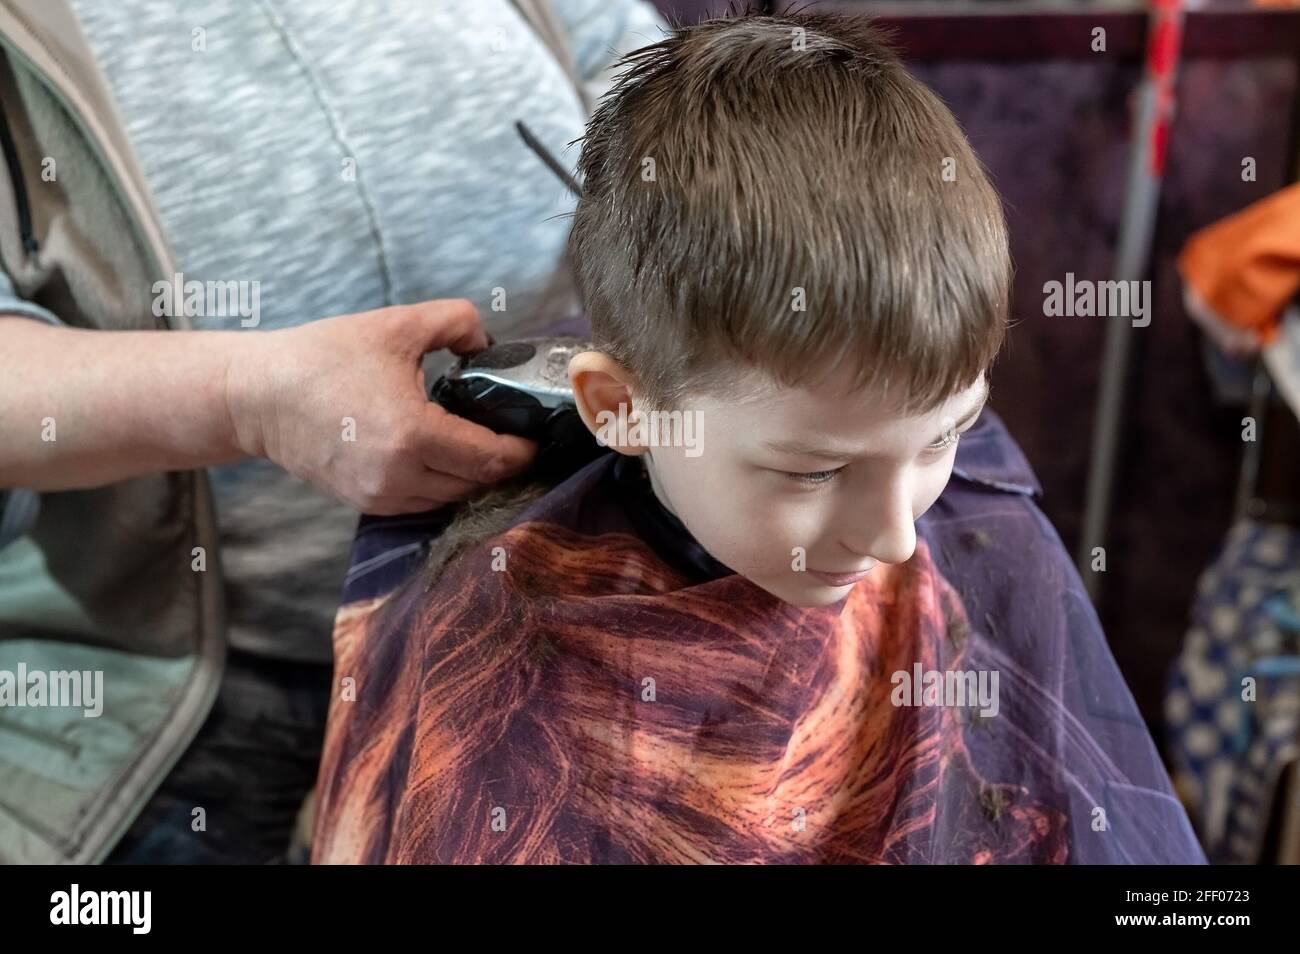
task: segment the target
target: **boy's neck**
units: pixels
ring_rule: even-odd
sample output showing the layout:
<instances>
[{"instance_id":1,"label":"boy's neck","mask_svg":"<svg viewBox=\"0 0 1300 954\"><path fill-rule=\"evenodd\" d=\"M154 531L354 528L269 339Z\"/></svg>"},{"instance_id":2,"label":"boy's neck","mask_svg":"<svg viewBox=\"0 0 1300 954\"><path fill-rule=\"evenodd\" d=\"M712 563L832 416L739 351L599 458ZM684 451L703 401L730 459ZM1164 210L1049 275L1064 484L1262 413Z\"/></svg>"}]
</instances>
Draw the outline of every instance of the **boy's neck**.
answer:
<instances>
[{"instance_id":1,"label":"boy's neck","mask_svg":"<svg viewBox=\"0 0 1300 954\"><path fill-rule=\"evenodd\" d=\"M653 468L646 455L637 455L641 458L620 455L613 465L614 484L623 500L629 519L639 536L665 560L701 583L732 575L733 571L715 559L693 536L678 516L671 510L665 493L652 476Z\"/></svg>"},{"instance_id":2,"label":"boy's neck","mask_svg":"<svg viewBox=\"0 0 1300 954\"><path fill-rule=\"evenodd\" d=\"M663 507L676 518L681 519L673 507L666 493L661 486L658 480L651 455L647 452L641 456L641 462L649 478L651 486L655 496Z\"/></svg>"}]
</instances>

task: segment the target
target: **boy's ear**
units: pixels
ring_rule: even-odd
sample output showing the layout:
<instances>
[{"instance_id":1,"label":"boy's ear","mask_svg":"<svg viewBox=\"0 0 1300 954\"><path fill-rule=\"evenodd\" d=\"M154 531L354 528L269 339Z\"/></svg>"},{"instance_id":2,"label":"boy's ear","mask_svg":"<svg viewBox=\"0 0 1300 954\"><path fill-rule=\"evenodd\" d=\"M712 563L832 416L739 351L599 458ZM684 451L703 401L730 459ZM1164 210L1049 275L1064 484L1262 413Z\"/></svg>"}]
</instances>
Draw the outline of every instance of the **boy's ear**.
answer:
<instances>
[{"instance_id":1,"label":"boy's ear","mask_svg":"<svg viewBox=\"0 0 1300 954\"><path fill-rule=\"evenodd\" d=\"M573 356L567 369L578 412L589 430L600 439L602 444L621 453L634 456L646 453L647 447L625 440L632 432L632 415L636 380L633 374L603 351L586 351ZM628 422L623 427L619 426L620 415Z\"/></svg>"}]
</instances>

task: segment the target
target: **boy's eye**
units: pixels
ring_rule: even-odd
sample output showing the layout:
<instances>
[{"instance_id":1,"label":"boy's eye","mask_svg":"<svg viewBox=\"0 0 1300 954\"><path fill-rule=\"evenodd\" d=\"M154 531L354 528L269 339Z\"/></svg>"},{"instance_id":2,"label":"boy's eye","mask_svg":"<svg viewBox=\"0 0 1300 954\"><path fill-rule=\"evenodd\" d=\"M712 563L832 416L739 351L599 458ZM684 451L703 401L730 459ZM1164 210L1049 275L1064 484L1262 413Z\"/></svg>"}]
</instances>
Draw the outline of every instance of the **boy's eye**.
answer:
<instances>
[{"instance_id":1,"label":"boy's eye","mask_svg":"<svg viewBox=\"0 0 1300 954\"><path fill-rule=\"evenodd\" d=\"M803 473L797 472L787 472L788 476L800 483L809 486L814 486L828 483L834 479L844 468Z\"/></svg>"},{"instance_id":2,"label":"boy's eye","mask_svg":"<svg viewBox=\"0 0 1300 954\"><path fill-rule=\"evenodd\" d=\"M938 441L926 446L925 454L932 456L937 456L942 454L960 440L961 432L951 431Z\"/></svg>"}]
</instances>

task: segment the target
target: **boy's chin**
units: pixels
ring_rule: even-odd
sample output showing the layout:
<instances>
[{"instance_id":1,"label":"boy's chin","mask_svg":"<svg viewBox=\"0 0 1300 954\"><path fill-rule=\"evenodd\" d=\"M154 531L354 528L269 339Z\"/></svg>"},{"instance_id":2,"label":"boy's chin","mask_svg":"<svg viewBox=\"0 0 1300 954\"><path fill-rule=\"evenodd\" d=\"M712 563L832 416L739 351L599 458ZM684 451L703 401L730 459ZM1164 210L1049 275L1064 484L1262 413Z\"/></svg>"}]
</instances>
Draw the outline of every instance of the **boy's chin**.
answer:
<instances>
[{"instance_id":1,"label":"boy's chin","mask_svg":"<svg viewBox=\"0 0 1300 954\"><path fill-rule=\"evenodd\" d=\"M791 605L802 608L817 608L832 605L841 601L847 597L854 584L842 586L830 586L802 574L797 580L784 579L777 581L762 581L750 578L753 583L779 599Z\"/></svg>"}]
</instances>

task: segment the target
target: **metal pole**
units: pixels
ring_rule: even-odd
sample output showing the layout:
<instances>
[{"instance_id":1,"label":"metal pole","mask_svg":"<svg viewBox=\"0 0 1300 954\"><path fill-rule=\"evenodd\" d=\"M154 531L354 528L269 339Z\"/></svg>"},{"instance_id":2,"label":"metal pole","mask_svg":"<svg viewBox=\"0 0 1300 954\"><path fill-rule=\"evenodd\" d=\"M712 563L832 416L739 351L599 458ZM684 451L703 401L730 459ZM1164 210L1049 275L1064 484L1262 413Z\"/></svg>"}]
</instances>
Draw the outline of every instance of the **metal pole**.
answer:
<instances>
[{"instance_id":1,"label":"metal pole","mask_svg":"<svg viewBox=\"0 0 1300 954\"><path fill-rule=\"evenodd\" d=\"M1141 281L1148 272L1169 134L1174 112L1175 85L1181 48L1182 0L1152 0L1143 80L1138 89L1138 119L1130 155L1114 278L1123 281ZM1110 316L1106 333L1082 528L1076 562L1091 600L1098 602L1101 574L1092 570L1095 547L1105 547L1123 424L1123 410L1130 361L1132 322L1128 316Z\"/></svg>"}]
</instances>

